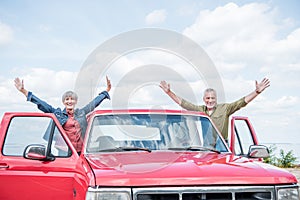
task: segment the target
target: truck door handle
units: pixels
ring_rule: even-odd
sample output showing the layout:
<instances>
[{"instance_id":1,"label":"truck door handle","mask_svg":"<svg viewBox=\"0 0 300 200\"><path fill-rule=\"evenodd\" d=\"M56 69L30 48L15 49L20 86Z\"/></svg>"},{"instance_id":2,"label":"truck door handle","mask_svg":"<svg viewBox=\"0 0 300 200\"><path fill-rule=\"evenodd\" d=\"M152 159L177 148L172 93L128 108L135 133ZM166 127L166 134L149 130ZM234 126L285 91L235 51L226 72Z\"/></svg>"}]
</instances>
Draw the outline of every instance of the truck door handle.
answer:
<instances>
[{"instance_id":1,"label":"truck door handle","mask_svg":"<svg viewBox=\"0 0 300 200\"><path fill-rule=\"evenodd\" d=\"M6 163L0 163L0 168L8 168L10 166Z\"/></svg>"}]
</instances>

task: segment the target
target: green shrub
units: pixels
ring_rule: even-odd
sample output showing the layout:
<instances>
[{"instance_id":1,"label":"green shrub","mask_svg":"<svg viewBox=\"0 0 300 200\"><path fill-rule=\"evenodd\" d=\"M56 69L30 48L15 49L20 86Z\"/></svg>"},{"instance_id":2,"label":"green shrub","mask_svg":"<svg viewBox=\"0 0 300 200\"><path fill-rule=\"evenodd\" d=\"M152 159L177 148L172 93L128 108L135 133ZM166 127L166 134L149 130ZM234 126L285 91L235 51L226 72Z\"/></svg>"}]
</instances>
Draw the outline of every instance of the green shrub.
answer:
<instances>
[{"instance_id":1,"label":"green shrub","mask_svg":"<svg viewBox=\"0 0 300 200\"><path fill-rule=\"evenodd\" d=\"M275 152L277 148L275 145L272 145L268 147L269 151L269 154L270 156L266 158L264 158L264 162L269 164L274 165L276 166L278 158L276 158L275 153Z\"/></svg>"},{"instance_id":2,"label":"green shrub","mask_svg":"<svg viewBox=\"0 0 300 200\"><path fill-rule=\"evenodd\" d=\"M289 152L285 154L284 150L280 149L279 157L276 157L274 152L275 152L277 148L275 145L271 145L269 148L270 155L269 157L264 159L264 162L270 164L283 168L288 168L295 167L296 165L297 158L294 155L292 150L288 151Z\"/></svg>"},{"instance_id":3,"label":"green shrub","mask_svg":"<svg viewBox=\"0 0 300 200\"><path fill-rule=\"evenodd\" d=\"M287 168L294 167L295 165L295 163L297 159L293 154L292 150L290 151L286 154L285 153L281 148L280 152L280 156L278 160L278 166L280 167Z\"/></svg>"}]
</instances>

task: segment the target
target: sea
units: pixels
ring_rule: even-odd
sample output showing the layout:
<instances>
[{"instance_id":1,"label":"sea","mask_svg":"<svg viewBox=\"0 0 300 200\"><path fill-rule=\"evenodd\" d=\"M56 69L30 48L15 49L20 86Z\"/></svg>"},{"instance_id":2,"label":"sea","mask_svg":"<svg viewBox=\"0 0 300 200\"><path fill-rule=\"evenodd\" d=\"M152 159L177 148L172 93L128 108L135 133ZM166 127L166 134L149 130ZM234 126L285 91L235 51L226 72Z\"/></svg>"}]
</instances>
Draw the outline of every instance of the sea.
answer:
<instances>
[{"instance_id":1,"label":"sea","mask_svg":"<svg viewBox=\"0 0 300 200\"><path fill-rule=\"evenodd\" d=\"M274 151L274 155L277 157L279 157L280 150L282 149L284 151L285 155L290 151L292 151L293 156L297 158L295 164L300 165L300 143L261 143L264 145L270 148L271 147L275 147Z\"/></svg>"}]
</instances>

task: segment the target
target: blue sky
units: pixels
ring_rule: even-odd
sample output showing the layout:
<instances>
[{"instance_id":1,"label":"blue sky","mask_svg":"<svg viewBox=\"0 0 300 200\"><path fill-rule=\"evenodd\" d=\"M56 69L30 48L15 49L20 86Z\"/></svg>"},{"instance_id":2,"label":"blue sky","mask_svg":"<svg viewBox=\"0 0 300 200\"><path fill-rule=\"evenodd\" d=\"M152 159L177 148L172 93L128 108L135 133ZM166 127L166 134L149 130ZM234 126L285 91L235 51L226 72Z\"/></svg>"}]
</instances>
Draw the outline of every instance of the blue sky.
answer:
<instances>
[{"instance_id":1,"label":"blue sky","mask_svg":"<svg viewBox=\"0 0 300 200\"><path fill-rule=\"evenodd\" d=\"M223 82L226 102L231 102L249 93L255 89L255 81L267 77L271 80L271 86L245 108L237 112L236 115L246 115L251 119L262 142L276 142L299 143L300 117L300 56L300 1L296 0L243 1L209 0L140 1L136 0L88 1L71 0L63 1L39 1L29 0L17 1L1 0L0 5L0 115L8 111L37 111L36 107L26 102L24 97L14 88L13 80L16 76L24 79L26 88L34 92L41 98L47 101L56 107L62 107L60 97L63 92L70 89L74 89L76 78L87 58L97 47L114 36L133 30L153 27L161 29L172 30L190 38L203 48L215 65ZM177 58L158 51L147 50L123 56L113 64L107 72L113 84L112 97L123 77L136 67L154 63L164 65L182 75L197 96L193 103L202 104L202 92L206 86L200 78L194 75L192 70L183 67L182 63ZM139 107L159 107L180 109L161 90L156 84L145 84L137 87L130 97L130 104ZM171 76L164 78L171 83L172 90L188 99L192 99L185 92L180 82ZM99 77L99 90L103 90L105 86L104 77ZM112 108L112 102L105 102L99 108Z\"/></svg>"}]
</instances>

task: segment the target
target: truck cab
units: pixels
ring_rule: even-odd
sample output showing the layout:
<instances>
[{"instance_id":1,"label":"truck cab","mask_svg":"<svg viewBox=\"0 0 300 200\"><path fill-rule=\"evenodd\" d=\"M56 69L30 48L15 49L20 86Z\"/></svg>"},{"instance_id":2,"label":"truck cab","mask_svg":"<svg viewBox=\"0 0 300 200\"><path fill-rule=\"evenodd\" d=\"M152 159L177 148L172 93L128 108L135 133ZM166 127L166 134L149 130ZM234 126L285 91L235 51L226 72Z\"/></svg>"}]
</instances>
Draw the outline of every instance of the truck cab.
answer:
<instances>
[{"instance_id":1,"label":"truck cab","mask_svg":"<svg viewBox=\"0 0 300 200\"><path fill-rule=\"evenodd\" d=\"M82 153L78 155L58 121L53 114L37 113L5 113L0 126L0 199L52 199L109 200L113 199L124 200L202 200L225 199L246 200L250 199L265 200L299 200L299 187L296 177L286 171L262 162L262 158L269 156L266 147L259 144L253 128L248 118L242 117L233 117L231 121L230 137L228 142L225 141L208 116L203 113L179 110L125 109L127 110L96 110L88 117L88 127L85 135Z\"/></svg>"}]
</instances>

